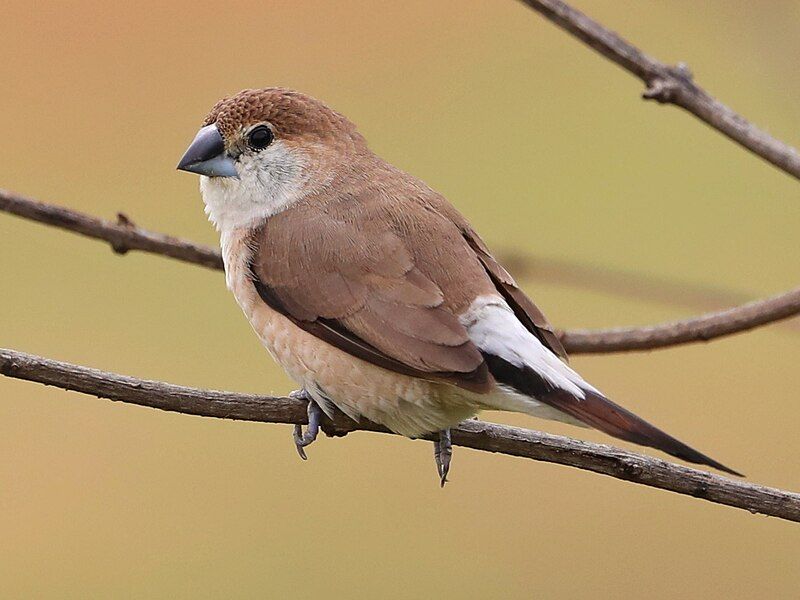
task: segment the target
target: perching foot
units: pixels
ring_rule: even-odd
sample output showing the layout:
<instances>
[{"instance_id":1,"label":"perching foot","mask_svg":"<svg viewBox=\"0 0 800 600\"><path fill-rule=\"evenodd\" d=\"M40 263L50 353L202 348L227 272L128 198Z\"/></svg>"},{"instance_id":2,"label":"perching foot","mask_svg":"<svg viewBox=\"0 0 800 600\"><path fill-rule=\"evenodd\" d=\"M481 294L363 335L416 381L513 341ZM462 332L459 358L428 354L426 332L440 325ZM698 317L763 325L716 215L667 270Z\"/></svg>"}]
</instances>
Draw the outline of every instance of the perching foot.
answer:
<instances>
[{"instance_id":1,"label":"perching foot","mask_svg":"<svg viewBox=\"0 0 800 600\"><path fill-rule=\"evenodd\" d=\"M443 487L447 481L452 455L452 446L450 429L446 429L439 432L439 436L438 441L434 441L434 455L440 480L441 487Z\"/></svg>"},{"instance_id":2,"label":"perching foot","mask_svg":"<svg viewBox=\"0 0 800 600\"><path fill-rule=\"evenodd\" d=\"M303 432L302 426L298 424L294 426L293 438L299 455L303 460L307 460L307 456L305 452L304 448L315 441L319 431L323 413L319 406L305 390L297 390L289 394L290 397L307 401L308 425L305 432Z\"/></svg>"}]
</instances>

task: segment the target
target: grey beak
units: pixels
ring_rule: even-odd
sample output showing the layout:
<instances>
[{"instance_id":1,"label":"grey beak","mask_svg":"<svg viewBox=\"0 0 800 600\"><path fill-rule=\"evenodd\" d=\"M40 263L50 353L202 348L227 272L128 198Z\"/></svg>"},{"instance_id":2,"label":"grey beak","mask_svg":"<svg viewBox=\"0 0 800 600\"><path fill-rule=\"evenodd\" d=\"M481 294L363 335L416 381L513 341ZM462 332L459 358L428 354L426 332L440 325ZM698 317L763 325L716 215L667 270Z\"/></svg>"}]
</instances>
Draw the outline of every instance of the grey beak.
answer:
<instances>
[{"instance_id":1,"label":"grey beak","mask_svg":"<svg viewBox=\"0 0 800 600\"><path fill-rule=\"evenodd\" d=\"M234 161L225 152L224 141L215 124L211 124L201 128L177 166L177 169L212 177L238 177Z\"/></svg>"}]
</instances>

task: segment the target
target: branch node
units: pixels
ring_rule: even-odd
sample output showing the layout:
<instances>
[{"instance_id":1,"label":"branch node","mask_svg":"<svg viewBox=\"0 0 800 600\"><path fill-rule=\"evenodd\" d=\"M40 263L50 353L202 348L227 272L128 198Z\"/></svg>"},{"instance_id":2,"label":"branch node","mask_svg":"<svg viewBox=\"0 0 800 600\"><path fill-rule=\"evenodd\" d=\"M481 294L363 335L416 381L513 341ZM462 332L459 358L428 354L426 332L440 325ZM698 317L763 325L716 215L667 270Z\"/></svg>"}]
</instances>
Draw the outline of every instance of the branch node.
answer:
<instances>
[{"instance_id":1,"label":"branch node","mask_svg":"<svg viewBox=\"0 0 800 600\"><path fill-rule=\"evenodd\" d=\"M647 88L642 95L644 99L673 104L679 106L738 144L794 177L800 180L800 158L790 146L755 126L715 99L701 87L694 83L690 69L683 62L672 67L650 56L609 29L571 6L564 0L520 0L525 4L600 54L643 81Z\"/></svg>"},{"instance_id":2,"label":"branch node","mask_svg":"<svg viewBox=\"0 0 800 600\"><path fill-rule=\"evenodd\" d=\"M647 88L642 94L642 98L646 100L654 100L661 104L670 103L674 100L676 95L680 88L680 84L671 76L657 76L649 82Z\"/></svg>"},{"instance_id":3,"label":"branch node","mask_svg":"<svg viewBox=\"0 0 800 600\"><path fill-rule=\"evenodd\" d=\"M135 224L124 212L118 212L116 224L121 227L131 230L137 229ZM110 243L113 251L118 254L124 255L131 249L128 244L121 240L112 240Z\"/></svg>"}]
</instances>

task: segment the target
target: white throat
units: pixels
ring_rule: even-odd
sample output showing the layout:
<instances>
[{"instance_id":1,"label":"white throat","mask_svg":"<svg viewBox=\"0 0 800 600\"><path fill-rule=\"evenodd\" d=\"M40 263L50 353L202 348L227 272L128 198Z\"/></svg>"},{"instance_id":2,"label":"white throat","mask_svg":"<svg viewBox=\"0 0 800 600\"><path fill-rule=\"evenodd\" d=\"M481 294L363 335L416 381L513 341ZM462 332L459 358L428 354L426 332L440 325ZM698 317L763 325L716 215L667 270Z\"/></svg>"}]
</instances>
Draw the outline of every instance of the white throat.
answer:
<instances>
[{"instance_id":1,"label":"white throat","mask_svg":"<svg viewBox=\"0 0 800 600\"><path fill-rule=\"evenodd\" d=\"M283 210L307 194L306 162L298 152L289 150L282 142L276 141L266 150L256 155L242 155L237 162L238 178L200 176L200 188L209 220L222 232L230 231L244 227L250 227Z\"/></svg>"}]
</instances>

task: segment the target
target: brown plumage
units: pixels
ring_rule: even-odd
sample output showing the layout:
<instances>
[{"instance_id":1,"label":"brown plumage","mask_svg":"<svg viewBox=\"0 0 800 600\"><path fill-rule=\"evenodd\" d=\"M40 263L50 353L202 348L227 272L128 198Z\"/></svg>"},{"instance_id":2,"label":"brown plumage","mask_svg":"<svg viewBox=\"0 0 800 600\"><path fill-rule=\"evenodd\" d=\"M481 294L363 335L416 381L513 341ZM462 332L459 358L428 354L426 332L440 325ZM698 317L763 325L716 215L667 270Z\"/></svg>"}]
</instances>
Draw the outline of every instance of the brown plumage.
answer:
<instances>
[{"instance_id":1,"label":"brown plumage","mask_svg":"<svg viewBox=\"0 0 800 600\"><path fill-rule=\"evenodd\" d=\"M313 196L298 203L290 210L275 215L254 232L252 273L293 318L300 322L312 322L321 318L412 370L415 375L448 380L467 389L487 392L494 383L487 371L481 353L470 340L466 330L457 318L477 295L493 292L493 287L481 265L452 222L440 215L431 214L429 226L423 229L407 217L417 212L402 205L420 200L394 199L391 209L380 199L383 193L366 185L357 196ZM438 246L416 238L423 231L449 246L450 251L444 254L437 251Z\"/></svg>"},{"instance_id":2,"label":"brown plumage","mask_svg":"<svg viewBox=\"0 0 800 600\"><path fill-rule=\"evenodd\" d=\"M352 123L317 100L293 91L274 88L245 91L217 103L205 121L204 144L220 154L207 158L210 166L187 169L216 176L204 178L201 185L210 217L220 228L228 283L264 344L287 371L324 407L331 402L355 418L363 415L409 436L445 428L485 407L514 410L587 424L623 439L655 447L677 456L732 472L608 400L561 361L567 354L543 314L522 291L459 212L424 183L390 165L372 153ZM269 144L256 148L250 134L258 128Z\"/></svg>"}]
</instances>

